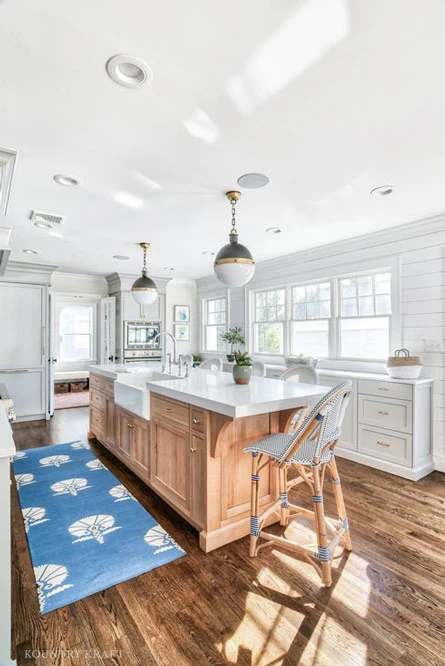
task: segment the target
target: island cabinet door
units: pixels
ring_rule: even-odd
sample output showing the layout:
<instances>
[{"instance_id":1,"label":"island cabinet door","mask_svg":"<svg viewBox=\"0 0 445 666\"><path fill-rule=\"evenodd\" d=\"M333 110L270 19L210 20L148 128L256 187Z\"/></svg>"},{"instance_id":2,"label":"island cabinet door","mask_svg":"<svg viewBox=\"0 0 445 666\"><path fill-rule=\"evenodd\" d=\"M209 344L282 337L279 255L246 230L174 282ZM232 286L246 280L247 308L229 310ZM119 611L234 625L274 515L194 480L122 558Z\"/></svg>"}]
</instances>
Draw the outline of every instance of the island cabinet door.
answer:
<instances>
[{"instance_id":1,"label":"island cabinet door","mask_svg":"<svg viewBox=\"0 0 445 666\"><path fill-rule=\"evenodd\" d=\"M191 484L190 473L191 457L190 434L187 428L183 428L171 421L159 421L153 418L151 430L151 483L170 503L186 514L190 516L191 504Z\"/></svg>"},{"instance_id":2,"label":"island cabinet door","mask_svg":"<svg viewBox=\"0 0 445 666\"><path fill-rule=\"evenodd\" d=\"M111 449L115 449L116 445L116 425L115 421L116 411L115 407L114 398L109 396L105 396L105 405L104 434L104 443L107 447Z\"/></svg>"},{"instance_id":3,"label":"island cabinet door","mask_svg":"<svg viewBox=\"0 0 445 666\"><path fill-rule=\"evenodd\" d=\"M150 431L149 422L133 416L133 423L134 427L131 431L132 435L132 450L134 467L138 469L139 475L148 479L149 475L150 447Z\"/></svg>"},{"instance_id":4,"label":"island cabinet door","mask_svg":"<svg viewBox=\"0 0 445 666\"><path fill-rule=\"evenodd\" d=\"M133 425L133 419L132 415L117 406L116 411L116 424L117 446L117 451L120 456L131 459L133 454L133 439L132 435Z\"/></svg>"}]
</instances>

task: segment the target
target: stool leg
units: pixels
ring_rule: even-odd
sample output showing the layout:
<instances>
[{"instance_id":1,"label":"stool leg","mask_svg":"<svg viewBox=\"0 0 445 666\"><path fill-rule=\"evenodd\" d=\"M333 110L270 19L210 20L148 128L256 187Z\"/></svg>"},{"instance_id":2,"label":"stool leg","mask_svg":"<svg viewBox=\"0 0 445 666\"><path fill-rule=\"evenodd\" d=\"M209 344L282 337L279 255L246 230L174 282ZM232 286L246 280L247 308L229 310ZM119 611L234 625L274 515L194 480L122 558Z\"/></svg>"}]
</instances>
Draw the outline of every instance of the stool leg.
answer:
<instances>
[{"instance_id":1,"label":"stool leg","mask_svg":"<svg viewBox=\"0 0 445 666\"><path fill-rule=\"evenodd\" d=\"M328 543L325 518L324 505L321 482L320 471L320 465L313 466L313 478L314 494L312 498L314 507L315 517L315 524L318 548L317 557L321 562L323 583L326 587L330 587L332 583L331 572L331 555Z\"/></svg>"},{"instance_id":2,"label":"stool leg","mask_svg":"<svg viewBox=\"0 0 445 666\"><path fill-rule=\"evenodd\" d=\"M336 463L335 456L333 455L328 465L332 479L334 492L339 520L340 518L345 526L346 524L346 530L344 534L344 546L346 550L351 551L352 547L350 534L347 516L344 501L340 480Z\"/></svg>"},{"instance_id":3,"label":"stool leg","mask_svg":"<svg viewBox=\"0 0 445 666\"><path fill-rule=\"evenodd\" d=\"M281 503L280 514L280 525L284 526L288 524L289 509L289 505L287 487L287 467L278 467L279 481L279 495Z\"/></svg>"},{"instance_id":4,"label":"stool leg","mask_svg":"<svg viewBox=\"0 0 445 666\"><path fill-rule=\"evenodd\" d=\"M259 522L259 482L260 478L258 472L258 453L254 452L252 454L252 465L251 488L251 518L250 541L250 556L253 557L257 554L256 550L258 539L260 535Z\"/></svg>"}]
</instances>

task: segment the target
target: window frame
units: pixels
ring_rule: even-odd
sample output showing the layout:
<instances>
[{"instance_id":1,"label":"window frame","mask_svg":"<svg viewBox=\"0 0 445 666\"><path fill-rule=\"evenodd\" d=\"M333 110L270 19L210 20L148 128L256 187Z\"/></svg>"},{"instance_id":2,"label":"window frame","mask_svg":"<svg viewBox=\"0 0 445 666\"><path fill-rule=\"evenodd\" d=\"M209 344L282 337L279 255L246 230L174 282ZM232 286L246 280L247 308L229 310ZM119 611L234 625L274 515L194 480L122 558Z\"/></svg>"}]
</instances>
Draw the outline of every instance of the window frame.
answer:
<instances>
[{"instance_id":1,"label":"window frame","mask_svg":"<svg viewBox=\"0 0 445 666\"><path fill-rule=\"evenodd\" d=\"M56 355L59 364L66 365L76 364L81 365L97 362L97 343L98 331L97 302L82 302L82 303L70 301L59 301L56 303L55 338ZM61 313L64 308L89 308L92 312L91 320L92 324L92 329L90 333L92 358L88 357L68 360L62 359L61 352L62 345L61 336L66 335L77 335L75 334L60 334L60 321Z\"/></svg>"},{"instance_id":2,"label":"window frame","mask_svg":"<svg viewBox=\"0 0 445 666\"><path fill-rule=\"evenodd\" d=\"M274 359L280 358L286 355L285 351L288 344L288 327L287 325L289 317L288 286L286 285L274 287L262 288L254 290L251 301L251 323L249 328L252 344L252 354L266 360L269 358ZM271 323L269 324L281 323L283 328L283 353L260 352L254 351L255 337L255 324L262 324L265 323ZM284 320L266 321L256 321L256 300L257 294L262 293L278 292L279 291L284 291Z\"/></svg>"},{"instance_id":3,"label":"window frame","mask_svg":"<svg viewBox=\"0 0 445 666\"><path fill-rule=\"evenodd\" d=\"M373 364L386 362L386 358L356 358L352 356L341 356L341 334L340 288L341 279L352 278L385 273L391 273L391 315L373 315L366 318L374 318L389 317L389 350L396 349L401 346L401 302L400 260L394 257L388 260L370 262L369 267L358 270L359 264L350 264L343 273L333 274L327 271L320 271L320 276L284 283L270 283L267 287L264 280L256 286L246 290L246 311L248 338L248 346L252 351L252 355L267 363L276 364L291 355L292 327L292 321L312 321L310 320L293 320L293 310L292 291L294 287L308 286L312 284L320 284L329 282L331 286L331 316L329 320L329 356L318 357L334 368L336 365L341 368L343 363L351 362ZM285 289L285 306L286 318L284 324L283 354L262 353L253 351L254 347L254 328L255 318L255 295L260 292L275 291L280 289Z\"/></svg>"},{"instance_id":4,"label":"window frame","mask_svg":"<svg viewBox=\"0 0 445 666\"><path fill-rule=\"evenodd\" d=\"M327 278L325 279L310 280L304 282L294 283L289 285L289 301L290 315L288 323L288 327L289 331L288 336L288 351L289 353L284 356L290 356L293 354L292 345L292 325L294 322L307 321L328 321L328 356L319 356L318 359L332 359L331 353L334 348L335 350L335 338L334 334L335 324L335 312L336 308L335 297L335 278ZM300 287L307 287L313 285L325 284L327 282L330 286L330 318L296 319L293 316L293 308L294 304L293 299L293 289Z\"/></svg>"},{"instance_id":5,"label":"window frame","mask_svg":"<svg viewBox=\"0 0 445 666\"><path fill-rule=\"evenodd\" d=\"M202 342L201 347L203 353L208 354L224 354L227 349L227 343L222 343L226 349L207 349L206 345L207 341L207 327L211 327L224 326L224 331L228 331L228 297L224 294L214 295L203 297L201 301L201 319L202 323L201 332L201 338ZM217 301L222 299L224 302L224 307L223 311L225 316L224 324L208 324L208 305L210 301Z\"/></svg>"}]
</instances>

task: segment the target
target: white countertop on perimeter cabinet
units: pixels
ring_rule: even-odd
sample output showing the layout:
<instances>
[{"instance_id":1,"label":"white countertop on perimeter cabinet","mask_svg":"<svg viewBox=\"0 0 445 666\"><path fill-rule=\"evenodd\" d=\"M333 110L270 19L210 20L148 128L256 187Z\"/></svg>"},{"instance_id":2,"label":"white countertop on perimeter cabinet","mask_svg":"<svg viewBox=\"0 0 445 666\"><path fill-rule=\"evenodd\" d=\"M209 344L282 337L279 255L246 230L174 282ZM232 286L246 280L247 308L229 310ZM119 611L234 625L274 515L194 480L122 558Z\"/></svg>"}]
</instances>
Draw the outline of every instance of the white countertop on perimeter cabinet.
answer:
<instances>
[{"instance_id":1,"label":"white countertop on perimeter cabinet","mask_svg":"<svg viewBox=\"0 0 445 666\"><path fill-rule=\"evenodd\" d=\"M147 388L151 392L235 418L280 411L314 403L331 388L318 385L310 385L256 377L252 377L250 383L246 385L237 385L229 373L194 368L188 378L156 381L147 381Z\"/></svg>"},{"instance_id":2,"label":"white countertop on perimeter cabinet","mask_svg":"<svg viewBox=\"0 0 445 666\"><path fill-rule=\"evenodd\" d=\"M359 379L372 380L382 382L394 382L415 385L426 384L434 382L434 379L430 378L406 379L391 378L389 375L385 374L352 371L346 370L336 370L317 368L317 374L333 377L337 376L342 378L347 377L354 379Z\"/></svg>"}]
</instances>

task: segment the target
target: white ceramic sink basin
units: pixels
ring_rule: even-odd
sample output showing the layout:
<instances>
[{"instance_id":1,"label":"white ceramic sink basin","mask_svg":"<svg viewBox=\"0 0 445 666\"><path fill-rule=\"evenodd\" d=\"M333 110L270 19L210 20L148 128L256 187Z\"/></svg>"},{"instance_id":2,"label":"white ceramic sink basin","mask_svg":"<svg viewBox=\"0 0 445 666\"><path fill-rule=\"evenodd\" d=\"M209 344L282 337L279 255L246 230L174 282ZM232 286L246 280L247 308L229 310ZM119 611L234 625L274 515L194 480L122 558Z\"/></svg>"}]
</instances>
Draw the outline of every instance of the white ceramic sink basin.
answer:
<instances>
[{"instance_id":1,"label":"white ceramic sink basin","mask_svg":"<svg viewBox=\"0 0 445 666\"><path fill-rule=\"evenodd\" d=\"M118 379L114 382L114 391L115 403L125 409L147 420L150 418L150 393L146 386L147 381L156 381L169 380L177 378L171 375L154 371L144 371L146 372L128 373L119 373Z\"/></svg>"}]
</instances>

